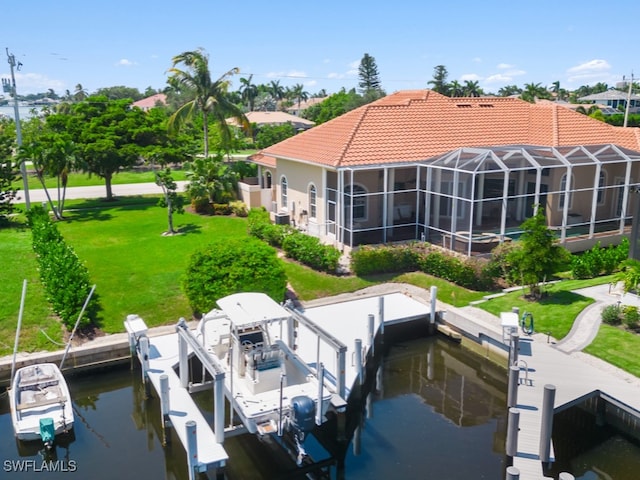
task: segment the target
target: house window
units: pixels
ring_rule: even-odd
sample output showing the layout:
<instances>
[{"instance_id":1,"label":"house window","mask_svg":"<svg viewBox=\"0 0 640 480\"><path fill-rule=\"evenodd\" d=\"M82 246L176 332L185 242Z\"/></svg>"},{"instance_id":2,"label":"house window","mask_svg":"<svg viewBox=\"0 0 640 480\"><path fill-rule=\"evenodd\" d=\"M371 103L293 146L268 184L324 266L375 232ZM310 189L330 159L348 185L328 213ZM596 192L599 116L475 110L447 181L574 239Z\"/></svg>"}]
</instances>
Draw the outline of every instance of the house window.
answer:
<instances>
[{"instance_id":1,"label":"house window","mask_svg":"<svg viewBox=\"0 0 640 480\"><path fill-rule=\"evenodd\" d=\"M287 209L288 207L288 185L287 180L285 176L284 176L282 177L281 178L281 205L283 209Z\"/></svg>"},{"instance_id":2,"label":"house window","mask_svg":"<svg viewBox=\"0 0 640 480\"><path fill-rule=\"evenodd\" d=\"M564 209L565 203L565 196L566 196L565 192L567 184L567 176L568 175L564 174L561 179L560 185L559 206L559 210ZM572 196L571 191L568 196L568 208L571 209L572 207Z\"/></svg>"},{"instance_id":3,"label":"house window","mask_svg":"<svg viewBox=\"0 0 640 480\"><path fill-rule=\"evenodd\" d=\"M308 196L309 212L311 218L316 218L317 214L317 205L316 201L317 197L316 193L316 189L315 185L311 184L309 188Z\"/></svg>"},{"instance_id":4,"label":"house window","mask_svg":"<svg viewBox=\"0 0 640 480\"><path fill-rule=\"evenodd\" d=\"M351 212L353 212L353 221L363 221L367 219L367 202L366 191L361 185L353 185L351 186L347 186L345 190L345 199L344 203L345 207L345 218L348 223L351 216ZM352 199L353 201L353 208L352 205Z\"/></svg>"},{"instance_id":5,"label":"house window","mask_svg":"<svg viewBox=\"0 0 640 480\"><path fill-rule=\"evenodd\" d=\"M600 205L604 204L605 200L605 190L604 188L606 184L606 176L605 172L600 172L598 187L597 198L597 203Z\"/></svg>"}]
</instances>

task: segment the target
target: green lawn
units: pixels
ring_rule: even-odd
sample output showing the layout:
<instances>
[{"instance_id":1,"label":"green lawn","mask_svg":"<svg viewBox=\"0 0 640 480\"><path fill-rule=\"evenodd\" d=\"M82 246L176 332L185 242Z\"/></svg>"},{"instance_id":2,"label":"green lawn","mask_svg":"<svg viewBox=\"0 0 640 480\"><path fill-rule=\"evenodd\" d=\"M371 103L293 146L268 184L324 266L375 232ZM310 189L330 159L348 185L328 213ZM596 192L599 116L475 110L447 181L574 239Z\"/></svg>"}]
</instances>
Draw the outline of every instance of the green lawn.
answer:
<instances>
[{"instance_id":1,"label":"green lawn","mask_svg":"<svg viewBox=\"0 0 640 480\"><path fill-rule=\"evenodd\" d=\"M154 172L150 171L123 171L113 176L112 185L155 182ZM71 173L68 178L68 187L91 186L98 186L106 184L103 178L94 175L90 175L83 173ZM42 189L42 185L38 179L34 174L29 174L28 179L29 189ZM186 180L186 172L183 170L173 170L173 176L176 181ZM57 178L45 178L45 184L48 189L55 189L57 186ZM13 186L22 190L23 186L22 179L13 183Z\"/></svg>"},{"instance_id":2,"label":"green lawn","mask_svg":"<svg viewBox=\"0 0 640 480\"><path fill-rule=\"evenodd\" d=\"M175 225L183 234L170 237L161 236L167 227L166 211L156 205L158 196L123 197L110 204L100 200L69 200L66 220L58 223L59 230L88 268L102 307L100 314L101 327L106 333L121 332L126 315L133 313L140 315L149 326L174 323L181 317L189 318L192 312L181 290L181 277L192 252L205 246L213 238L235 238L246 236L246 219L231 217L207 217L188 213L174 216ZM23 279L27 279L28 285L20 343L21 351L52 350L58 347L46 338L45 334L57 342L64 341L61 326L51 314L38 278L36 262L32 252L30 232L17 221L15 227L0 229L0 254L3 261L3 280L0 284L0 356L12 353ZM382 282L408 283L427 289L437 285L439 300L455 306L463 306L490 293L470 291L422 273L371 276L365 278L352 276L336 277L317 272L288 260L284 265L291 286L302 301L358 290ZM567 280L545 287L549 295L541 302L529 302L522 298L522 289L481 303L479 307L497 315L516 306L533 314L536 330L560 339L568 333L576 317L592 300L570 292L575 289L611 281L611 276L582 281ZM605 325L586 351L640 377L640 336Z\"/></svg>"}]
</instances>

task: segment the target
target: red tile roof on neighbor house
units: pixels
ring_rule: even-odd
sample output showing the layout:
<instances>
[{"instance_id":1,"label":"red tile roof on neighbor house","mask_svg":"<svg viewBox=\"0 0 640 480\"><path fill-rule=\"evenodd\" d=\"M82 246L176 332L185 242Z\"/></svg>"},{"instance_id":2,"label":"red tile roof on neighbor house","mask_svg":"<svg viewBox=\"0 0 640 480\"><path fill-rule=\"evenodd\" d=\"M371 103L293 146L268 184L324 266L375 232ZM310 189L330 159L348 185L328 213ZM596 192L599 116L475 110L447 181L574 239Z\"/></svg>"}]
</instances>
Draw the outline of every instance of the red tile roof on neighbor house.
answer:
<instances>
[{"instance_id":1,"label":"red tile roof on neighbor house","mask_svg":"<svg viewBox=\"0 0 640 480\"><path fill-rule=\"evenodd\" d=\"M265 149L250 158L261 165L274 166L276 157L329 166L337 168L342 167L421 161L463 147L487 147L509 145L570 146L602 144L614 144L640 152L640 129L615 127L576 112L551 104L532 104L516 98L492 97L466 97L450 98L429 90L412 90L394 93Z\"/></svg>"},{"instance_id":2,"label":"red tile roof on neighbor house","mask_svg":"<svg viewBox=\"0 0 640 480\"><path fill-rule=\"evenodd\" d=\"M134 101L132 105L140 108L145 111L156 106L158 103L166 105L166 101L167 97L164 93L158 93L135 102Z\"/></svg>"}]
</instances>

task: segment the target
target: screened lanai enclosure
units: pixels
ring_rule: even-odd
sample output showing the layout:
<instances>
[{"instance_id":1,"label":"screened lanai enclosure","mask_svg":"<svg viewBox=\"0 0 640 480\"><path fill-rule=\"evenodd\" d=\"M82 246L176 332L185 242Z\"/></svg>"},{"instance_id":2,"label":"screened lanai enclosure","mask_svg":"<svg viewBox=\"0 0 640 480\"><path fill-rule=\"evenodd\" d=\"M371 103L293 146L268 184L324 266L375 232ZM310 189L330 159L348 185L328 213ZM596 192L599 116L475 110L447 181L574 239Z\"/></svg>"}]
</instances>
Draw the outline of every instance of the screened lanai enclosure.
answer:
<instances>
[{"instance_id":1,"label":"screened lanai enclosure","mask_svg":"<svg viewBox=\"0 0 640 480\"><path fill-rule=\"evenodd\" d=\"M560 242L574 252L587 249L598 241L608 239L615 244L630 228L632 217L638 209L638 186L640 182L640 153L609 144L568 147L548 147L516 145L486 148L461 148L423 162L342 169L327 175L327 229L345 246L354 247L359 245L409 240L422 240L470 255L486 253L499 244L519 238L522 222L533 214L536 208L543 208L549 227L556 232Z\"/></svg>"}]
</instances>

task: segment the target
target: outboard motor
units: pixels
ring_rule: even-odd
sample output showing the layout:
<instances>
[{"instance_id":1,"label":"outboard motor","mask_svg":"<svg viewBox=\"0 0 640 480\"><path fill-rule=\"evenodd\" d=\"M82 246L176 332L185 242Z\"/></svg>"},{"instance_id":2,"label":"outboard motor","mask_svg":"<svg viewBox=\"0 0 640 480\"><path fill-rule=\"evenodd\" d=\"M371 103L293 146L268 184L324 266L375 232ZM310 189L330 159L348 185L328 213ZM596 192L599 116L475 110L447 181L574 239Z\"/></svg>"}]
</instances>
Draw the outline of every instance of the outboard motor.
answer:
<instances>
[{"instance_id":1,"label":"outboard motor","mask_svg":"<svg viewBox=\"0 0 640 480\"><path fill-rule=\"evenodd\" d=\"M53 419L49 417L39 419L39 423L40 435L42 440L47 450L52 448L55 436L55 430L54 423Z\"/></svg>"},{"instance_id":2,"label":"outboard motor","mask_svg":"<svg viewBox=\"0 0 640 480\"><path fill-rule=\"evenodd\" d=\"M304 441L306 434L311 432L315 426L315 415L316 409L315 402L308 396L300 395L302 396L296 396L291 399L291 406L292 412L290 420L291 427L294 431L294 435L296 442L296 446L298 450L297 461L298 466L302 465L302 460L307 455L302 445Z\"/></svg>"},{"instance_id":3,"label":"outboard motor","mask_svg":"<svg viewBox=\"0 0 640 480\"><path fill-rule=\"evenodd\" d=\"M301 440L304 440L305 435L313 430L315 426L315 417L316 409L315 402L308 396L300 395L302 396L296 396L291 399L292 415L291 422L292 426L297 432L301 433Z\"/></svg>"}]
</instances>

